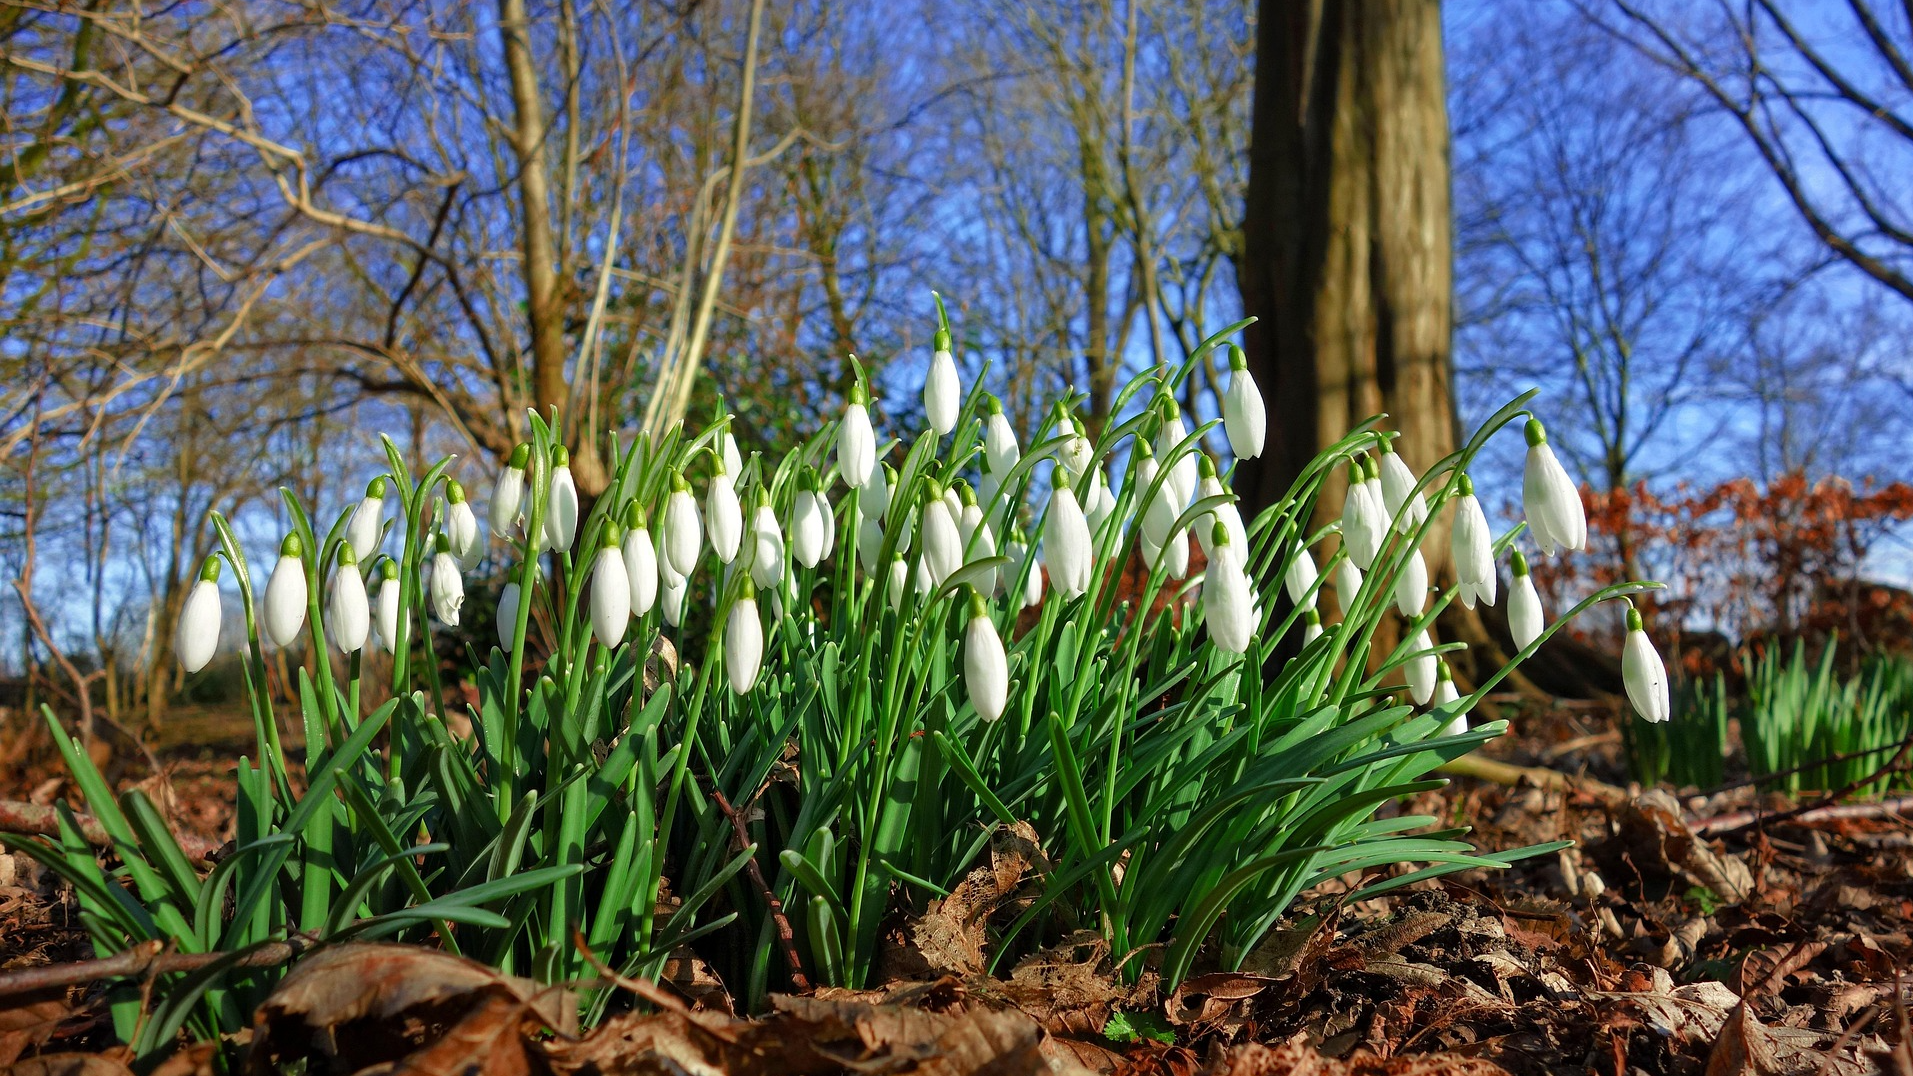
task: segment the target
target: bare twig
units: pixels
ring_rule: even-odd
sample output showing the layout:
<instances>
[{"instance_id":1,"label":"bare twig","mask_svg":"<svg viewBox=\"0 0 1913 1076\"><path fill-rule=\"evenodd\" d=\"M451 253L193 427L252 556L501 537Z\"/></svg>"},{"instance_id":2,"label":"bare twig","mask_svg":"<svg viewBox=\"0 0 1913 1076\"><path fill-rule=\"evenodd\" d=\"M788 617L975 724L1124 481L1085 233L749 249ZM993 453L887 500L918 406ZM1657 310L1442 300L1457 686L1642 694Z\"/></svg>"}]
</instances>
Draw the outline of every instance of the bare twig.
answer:
<instances>
[{"instance_id":1,"label":"bare twig","mask_svg":"<svg viewBox=\"0 0 1913 1076\"><path fill-rule=\"evenodd\" d=\"M19 801L0 800L0 832L35 835L58 836L60 832L58 812L54 807ZM192 834L175 832L173 836L188 859L202 865L209 862L221 844ZM115 842L95 816L75 811L74 815L83 837L89 844L103 848L112 848Z\"/></svg>"},{"instance_id":2,"label":"bare twig","mask_svg":"<svg viewBox=\"0 0 1913 1076\"><path fill-rule=\"evenodd\" d=\"M746 869L766 902L774 923L780 946L784 951L795 991L807 994L811 989L795 944L794 933L781 903L768 885L755 856L747 860ZM711 795L717 805L731 823L741 847L749 847L751 843L744 821L720 791L713 789Z\"/></svg>"},{"instance_id":3,"label":"bare twig","mask_svg":"<svg viewBox=\"0 0 1913 1076\"><path fill-rule=\"evenodd\" d=\"M170 943L152 939L114 956L93 960L49 965L0 973L0 998L4 998L111 979L152 977L165 974L195 971L235 956L233 952L180 953L167 951ZM285 965L315 947L318 943L310 938L296 936L284 941L266 943L234 960L233 968L264 968Z\"/></svg>"},{"instance_id":4,"label":"bare twig","mask_svg":"<svg viewBox=\"0 0 1913 1076\"><path fill-rule=\"evenodd\" d=\"M1913 796L1896 799L1854 804L1830 804L1822 800L1786 812L1740 811L1701 820L1691 827L1697 835L1708 836L1732 833L1759 825L1770 825L1787 822L1799 825L1811 825L1835 821L1852 821L1894 817L1913 811Z\"/></svg>"},{"instance_id":5,"label":"bare twig","mask_svg":"<svg viewBox=\"0 0 1913 1076\"><path fill-rule=\"evenodd\" d=\"M1619 804L1629 797L1625 790L1591 778L1580 777L1543 767L1521 766L1470 754L1442 765L1439 769L1446 774L1471 777L1513 787L1525 781L1545 789L1568 792L1582 792L1593 796L1608 804Z\"/></svg>"}]
</instances>

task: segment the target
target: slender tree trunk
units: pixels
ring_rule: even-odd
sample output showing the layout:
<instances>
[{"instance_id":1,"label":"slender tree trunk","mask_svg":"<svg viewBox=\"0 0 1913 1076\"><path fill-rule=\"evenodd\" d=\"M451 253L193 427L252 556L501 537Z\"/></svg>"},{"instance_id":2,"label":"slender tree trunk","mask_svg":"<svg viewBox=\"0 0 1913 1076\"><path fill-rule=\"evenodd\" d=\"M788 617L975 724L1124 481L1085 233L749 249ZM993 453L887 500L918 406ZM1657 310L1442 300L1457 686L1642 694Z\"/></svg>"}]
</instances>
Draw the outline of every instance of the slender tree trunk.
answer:
<instances>
[{"instance_id":1,"label":"slender tree trunk","mask_svg":"<svg viewBox=\"0 0 1913 1076\"><path fill-rule=\"evenodd\" d=\"M1242 262L1237 270L1245 311L1261 318L1244 336L1248 361L1271 406L1271 435L1267 453L1241 467L1235 485L1249 513L1280 498L1309 459L1367 416L1386 411L1402 434L1396 445L1410 467L1425 468L1455 448L1457 436L1451 381L1452 263L1448 134L1438 0L1261 0ZM1323 513L1339 513L1339 491L1323 500ZM1426 544L1432 570L1446 541Z\"/></svg>"}]
</instances>

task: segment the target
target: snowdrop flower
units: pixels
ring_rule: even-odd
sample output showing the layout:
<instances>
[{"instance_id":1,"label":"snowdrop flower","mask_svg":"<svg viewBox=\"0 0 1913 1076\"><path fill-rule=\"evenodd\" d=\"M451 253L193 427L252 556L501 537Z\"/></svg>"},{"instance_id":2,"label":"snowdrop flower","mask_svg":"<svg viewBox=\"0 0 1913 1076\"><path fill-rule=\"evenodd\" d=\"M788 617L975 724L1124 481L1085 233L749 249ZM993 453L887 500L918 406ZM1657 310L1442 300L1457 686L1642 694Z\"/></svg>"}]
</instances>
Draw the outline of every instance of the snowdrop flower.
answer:
<instances>
[{"instance_id":1,"label":"snowdrop flower","mask_svg":"<svg viewBox=\"0 0 1913 1076\"><path fill-rule=\"evenodd\" d=\"M661 579L660 606L666 625L674 627L680 627L688 589L688 579L669 570L663 570L661 565Z\"/></svg>"},{"instance_id":2,"label":"snowdrop flower","mask_svg":"<svg viewBox=\"0 0 1913 1076\"><path fill-rule=\"evenodd\" d=\"M457 563L451 552L448 537L441 531L436 537L436 552L431 565L430 594L435 617L443 624L457 627L464 597L462 581Z\"/></svg>"},{"instance_id":3,"label":"snowdrop flower","mask_svg":"<svg viewBox=\"0 0 1913 1076\"><path fill-rule=\"evenodd\" d=\"M588 595L589 616L594 634L603 647L612 648L621 642L632 608L632 587L620 546L624 537L623 529L616 521L606 520L602 531L599 549L592 564Z\"/></svg>"},{"instance_id":4,"label":"snowdrop flower","mask_svg":"<svg viewBox=\"0 0 1913 1076\"><path fill-rule=\"evenodd\" d=\"M1256 626L1255 596L1242 565L1243 552L1234 548L1227 526L1217 522L1213 527L1210 544L1213 555L1209 562L1202 588L1203 613L1212 642L1222 651L1239 654L1247 651Z\"/></svg>"},{"instance_id":5,"label":"snowdrop flower","mask_svg":"<svg viewBox=\"0 0 1913 1076\"><path fill-rule=\"evenodd\" d=\"M751 554L750 571L757 588L773 592L783 580L785 573L786 548L783 533L770 500L769 490L759 488L757 507L754 514L751 538L753 548Z\"/></svg>"},{"instance_id":6,"label":"snowdrop flower","mask_svg":"<svg viewBox=\"0 0 1913 1076\"><path fill-rule=\"evenodd\" d=\"M961 401L961 389L958 373L951 350L951 336L947 329L938 328L934 338L934 351L923 390L923 400L926 418L931 430L939 437L949 434L955 428Z\"/></svg>"},{"instance_id":7,"label":"snowdrop flower","mask_svg":"<svg viewBox=\"0 0 1913 1076\"><path fill-rule=\"evenodd\" d=\"M1311 554L1306 545L1298 544L1293 558L1284 575L1284 586L1291 602L1311 608L1315 606L1315 589L1319 576L1317 567Z\"/></svg>"},{"instance_id":8,"label":"snowdrop flower","mask_svg":"<svg viewBox=\"0 0 1913 1076\"><path fill-rule=\"evenodd\" d=\"M513 537L512 530L520 516L531 446L521 442L514 449L505 467L501 469L494 486L488 512L488 517L492 533L509 542Z\"/></svg>"},{"instance_id":9,"label":"snowdrop flower","mask_svg":"<svg viewBox=\"0 0 1913 1076\"><path fill-rule=\"evenodd\" d=\"M649 612L655 603L659 582L659 569L656 549L648 528L648 521L643 506L634 500L627 507L624 520L625 532L621 547L621 556L629 590L629 606L632 614L641 616Z\"/></svg>"},{"instance_id":10,"label":"snowdrop flower","mask_svg":"<svg viewBox=\"0 0 1913 1076\"><path fill-rule=\"evenodd\" d=\"M816 487L815 478L810 478L794 497L789 538L790 551L795 560L805 568L813 568L824 558L828 531L825 514L829 507Z\"/></svg>"},{"instance_id":11,"label":"snowdrop flower","mask_svg":"<svg viewBox=\"0 0 1913 1076\"><path fill-rule=\"evenodd\" d=\"M1430 651L1434 644L1425 627L1410 637L1404 647L1412 656L1405 661L1404 672L1411 696L1417 705L1427 705L1433 697L1438 673L1439 657Z\"/></svg>"},{"instance_id":12,"label":"snowdrop flower","mask_svg":"<svg viewBox=\"0 0 1913 1076\"><path fill-rule=\"evenodd\" d=\"M1337 559L1334 571L1334 582L1340 607L1345 618L1352 613L1363 579L1362 571L1345 555Z\"/></svg>"},{"instance_id":13,"label":"snowdrop flower","mask_svg":"<svg viewBox=\"0 0 1913 1076\"><path fill-rule=\"evenodd\" d=\"M1631 704L1640 717L1649 722L1658 723L1668 721L1671 711L1669 684L1663 660L1646 634L1640 612L1629 602L1626 616L1626 633L1622 656L1622 666L1624 685Z\"/></svg>"},{"instance_id":14,"label":"snowdrop flower","mask_svg":"<svg viewBox=\"0 0 1913 1076\"><path fill-rule=\"evenodd\" d=\"M927 573L930 590L940 585L963 564L962 542L956 522L936 480L929 479L927 485L920 527L923 538L921 545L922 564Z\"/></svg>"},{"instance_id":15,"label":"snowdrop flower","mask_svg":"<svg viewBox=\"0 0 1913 1076\"><path fill-rule=\"evenodd\" d=\"M868 397L861 383L853 383L850 388L844 414L839 426L837 444L837 459L839 474L850 488L862 488L870 480L876 460L876 443L867 408Z\"/></svg>"},{"instance_id":16,"label":"snowdrop flower","mask_svg":"<svg viewBox=\"0 0 1913 1076\"><path fill-rule=\"evenodd\" d=\"M1324 634L1319 612L1312 606L1304 610L1304 626L1302 639L1304 647L1312 643Z\"/></svg>"},{"instance_id":17,"label":"snowdrop flower","mask_svg":"<svg viewBox=\"0 0 1913 1076\"><path fill-rule=\"evenodd\" d=\"M1049 569L1052 584L1066 599L1085 594L1090 583L1092 550L1088 523L1073 491L1065 484L1053 486L1044 529L1044 557Z\"/></svg>"},{"instance_id":18,"label":"snowdrop flower","mask_svg":"<svg viewBox=\"0 0 1913 1076\"><path fill-rule=\"evenodd\" d=\"M1060 400L1055 406L1057 434L1067 437L1056 458L1073 475L1082 475L1094 461L1094 448L1087 436L1083 426Z\"/></svg>"},{"instance_id":19,"label":"snowdrop flower","mask_svg":"<svg viewBox=\"0 0 1913 1076\"><path fill-rule=\"evenodd\" d=\"M576 538L579 512L579 498L569 464L569 452L563 445L554 446L547 510L544 519L545 540L549 547L561 553L569 551Z\"/></svg>"},{"instance_id":20,"label":"snowdrop flower","mask_svg":"<svg viewBox=\"0 0 1913 1076\"><path fill-rule=\"evenodd\" d=\"M365 496L356 507L347 525L346 540L353 550L355 563L369 563L369 559L380 543L382 536L382 516L387 479L382 475L369 482Z\"/></svg>"},{"instance_id":21,"label":"snowdrop flower","mask_svg":"<svg viewBox=\"0 0 1913 1076\"><path fill-rule=\"evenodd\" d=\"M823 547L819 561L830 558L834 553L837 529L837 524L834 509L825 490L813 480L813 491L815 495L815 503L822 520Z\"/></svg>"},{"instance_id":22,"label":"snowdrop flower","mask_svg":"<svg viewBox=\"0 0 1913 1076\"><path fill-rule=\"evenodd\" d=\"M378 564L379 587L374 604L374 632L376 640L387 652L395 652L402 595L399 578L398 564L392 557L383 557Z\"/></svg>"},{"instance_id":23,"label":"snowdrop flower","mask_svg":"<svg viewBox=\"0 0 1913 1076\"><path fill-rule=\"evenodd\" d=\"M1431 705L1436 708L1451 705L1459 701L1460 697L1452 679L1452 672L1446 661L1440 661L1438 665L1437 680ZM1465 734L1468 728L1465 712L1457 711L1441 731L1441 736L1453 736Z\"/></svg>"},{"instance_id":24,"label":"snowdrop flower","mask_svg":"<svg viewBox=\"0 0 1913 1076\"><path fill-rule=\"evenodd\" d=\"M1426 608L1429 582L1426 564L1419 547L1411 550L1409 557L1396 578L1394 590L1394 599L1398 610L1405 619L1419 617Z\"/></svg>"},{"instance_id":25,"label":"snowdrop flower","mask_svg":"<svg viewBox=\"0 0 1913 1076\"><path fill-rule=\"evenodd\" d=\"M349 654L363 650L369 633L370 621L366 590L357 567L357 560L350 543L340 545L336 565L329 583L325 622L327 636L341 652Z\"/></svg>"},{"instance_id":26,"label":"snowdrop flower","mask_svg":"<svg viewBox=\"0 0 1913 1076\"><path fill-rule=\"evenodd\" d=\"M1384 439L1381 444L1381 459L1379 469L1379 481L1385 510L1398 533L1405 535L1412 533L1427 518L1428 508L1425 496L1416 489L1418 478L1395 451L1390 440Z\"/></svg>"},{"instance_id":27,"label":"snowdrop flower","mask_svg":"<svg viewBox=\"0 0 1913 1076\"><path fill-rule=\"evenodd\" d=\"M965 682L969 699L981 720L988 723L998 720L1004 711L1007 699L1008 681L1005 649L982 596L974 590L969 595L969 620L966 630L964 649Z\"/></svg>"},{"instance_id":28,"label":"snowdrop flower","mask_svg":"<svg viewBox=\"0 0 1913 1076\"><path fill-rule=\"evenodd\" d=\"M900 610L910 581L908 565L901 552L895 552L892 557L887 578L887 599L889 607L892 611Z\"/></svg>"},{"instance_id":29,"label":"snowdrop flower","mask_svg":"<svg viewBox=\"0 0 1913 1076\"><path fill-rule=\"evenodd\" d=\"M1451 548L1458 584L1458 598L1465 608L1473 610L1478 600L1492 607L1496 600L1498 578L1493 553L1493 538L1484 512L1475 494L1471 478L1463 473L1458 480L1455 522L1451 537Z\"/></svg>"},{"instance_id":30,"label":"snowdrop flower","mask_svg":"<svg viewBox=\"0 0 1913 1076\"><path fill-rule=\"evenodd\" d=\"M1386 521L1382 518L1383 506L1373 500L1366 481L1362 461L1351 461L1341 520L1343 542L1355 567L1365 571L1372 566L1386 532Z\"/></svg>"},{"instance_id":31,"label":"snowdrop flower","mask_svg":"<svg viewBox=\"0 0 1913 1076\"><path fill-rule=\"evenodd\" d=\"M282 542L281 551L268 582L264 599L264 624L268 638L279 647L289 646L299 635L304 625L308 602L308 586L303 557L303 543L297 534L288 534Z\"/></svg>"},{"instance_id":32,"label":"snowdrop flower","mask_svg":"<svg viewBox=\"0 0 1913 1076\"><path fill-rule=\"evenodd\" d=\"M994 394L985 396L986 421L984 434L985 464L988 473L1000 478L1008 473L1020 459L1020 450L1017 437L1004 411L1000 400Z\"/></svg>"},{"instance_id":33,"label":"snowdrop flower","mask_svg":"<svg viewBox=\"0 0 1913 1076\"><path fill-rule=\"evenodd\" d=\"M1526 424L1525 435L1529 447L1524 468L1523 489L1524 513L1541 553L1551 557L1558 550L1577 550L1586 548L1587 532L1585 513L1578 489L1559 462L1547 441L1545 429L1539 420L1530 418Z\"/></svg>"},{"instance_id":34,"label":"snowdrop flower","mask_svg":"<svg viewBox=\"0 0 1913 1076\"><path fill-rule=\"evenodd\" d=\"M1043 581L1041 566L1033 561L1026 537L1019 530L1013 532L1005 550L1010 561L1006 586L1013 586L1018 578L1022 579L1021 589L1016 592L1016 612L1039 603L1042 599Z\"/></svg>"},{"instance_id":35,"label":"snowdrop flower","mask_svg":"<svg viewBox=\"0 0 1913 1076\"><path fill-rule=\"evenodd\" d=\"M509 582L501 589L495 617L500 651L510 654L517 623L520 590L519 583Z\"/></svg>"},{"instance_id":36,"label":"snowdrop flower","mask_svg":"<svg viewBox=\"0 0 1913 1076\"><path fill-rule=\"evenodd\" d=\"M1116 503L1115 497L1108 484L1102 468L1098 467L1094 469L1094 475L1090 489L1090 506L1087 510L1086 515L1092 535L1100 533L1104 523L1114 514Z\"/></svg>"},{"instance_id":37,"label":"snowdrop flower","mask_svg":"<svg viewBox=\"0 0 1913 1076\"><path fill-rule=\"evenodd\" d=\"M671 569L666 575L674 575L681 581L687 579L698 558L702 539L702 526L696 501L691 493L690 486L681 473L672 476L672 488L666 500L663 521L662 566Z\"/></svg>"},{"instance_id":38,"label":"snowdrop flower","mask_svg":"<svg viewBox=\"0 0 1913 1076\"><path fill-rule=\"evenodd\" d=\"M1526 559L1518 549L1512 556L1514 579L1509 596L1508 615L1511 634L1517 649L1524 649L1541 635L1544 625L1544 615L1540 599L1531 577Z\"/></svg>"},{"instance_id":39,"label":"snowdrop flower","mask_svg":"<svg viewBox=\"0 0 1913 1076\"><path fill-rule=\"evenodd\" d=\"M1248 538L1239 511L1232 500L1219 505L1196 522L1196 533L1206 555L1212 552L1210 542L1202 541L1204 534L1213 534L1215 526L1219 524L1226 528L1238 555L1246 558L1249 548ZM1205 454L1200 456L1198 464L1200 476L1196 499L1227 496L1230 492L1221 484L1212 460Z\"/></svg>"},{"instance_id":40,"label":"snowdrop flower","mask_svg":"<svg viewBox=\"0 0 1913 1076\"><path fill-rule=\"evenodd\" d=\"M729 684L733 693L741 695L751 691L757 680L763 656L764 640L754 588L747 581L742 584L742 593L729 609L723 633L724 645L723 658Z\"/></svg>"},{"instance_id":41,"label":"snowdrop flower","mask_svg":"<svg viewBox=\"0 0 1913 1076\"><path fill-rule=\"evenodd\" d=\"M1138 438L1135 442L1133 451L1139 454L1135 471L1138 495L1150 498L1142 509L1141 530L1147 545L1159 550L1164 546L1174 526L1180 507L1174 500L1176 485L1173 477L1163 479L1152 497L1149 492L1151 486L1157 483L1161 468L1147 443Z\"/></svg>"},{"instance_id":42,"label":"snowdrop flower","mask_svg":"<svg viewBox=\"0 0 1913 1076\"><path fill-rule=\"evenodd\" d=\"M470 569L476 565L484 553L484 543L481 538L479 525L461 484L454 480L448 480L446 493L447 505L445 529L451 543L452 550L462 569Z\"/></svg>"},{"instance_id":43,"label":"snowdrop flower","mask_svg":"<svg viewBox=\"0 0 1913 1076\"><path fill-rule=\"evenodd\" d=\"M962 512L962 503L956 482L943 488L941 498L948 509L952 522L960 519Z\"/></svg>"},{"instance_id":44,"label":"snowdrop flower","mask_svg":"<svg viewBox=\"0 0 1913 1076\"><path fill-rule=\"evenodd\" d=\"M1231 344L1229 349L1230 377L1222 396L1221 406L1226 434L1236 459L1252 459L1260 456L1265 446L1266 434L1266 414L1263 398L1247 366L1246 355L1239 346Z\"/></svg>"},{"instance_id":45,"label":"snowdrop flower","mask_svg":"<svg viewBox=\"0 0 1913 1076\"><path fill-rule=\"evenodd\" d=\"M737 551L744 542L744 505L737 503L737 481L723 467L723 460L719 460L709 488L704 489L704 527L708 528L712 537L712 549L721 563L728 565L737 558Z\"/></svg>"},{"instance_id":46,"label":"snowdrop flower","mask_svg":"<svg viewBox=\"0 0 1913 1076\"><path fill-rule=\"evenodd\" d=\"M1186 528L1172 535L1170 541L1163 549L1168 577L1177 580L1184 579L1188 574L1190 567L1190 533Z\"/></svg>"},{"instance_id":47,"label":"snowdrop flower","mask_svg":"<svg viewBox=\"0 0 1913 1076\"><path fill-rule=\"evenodd\" d=\"M726 472L733 475L741 475L743 470L743 462L735 439L730 430L728 420L718 438L720 455L723 461Z\"/></svg>"},{"instance_id":48,"label":"snowdrop flower","mask_svg":"<svg viewBox=\"0 0 1913 1076\"><path fill-rule=\"evenodd\" d=\"M1159 397L1156 406L1163 412L1154 448L1160 466L1169 468L1176 488L1171 502L1178 507L1185 505L1194 497L1199 483L1197 456L1201 453L1193 446L1179 456L1175 455L1176 447L1189 435L1174 398L1164 395Z\"/></svg>"},{"instance_id":49,"label":"snowdrop flower","mask_svg":"<svg viewBox=\"0 0 1913 1076\"><path fill-rule=\"evenodd\" d=\"M961 489L963 504L962 514L958 521L958 528L963 550L962 562L966 564L994 558L997 553L994 531L983 515L974 494L966 484ZM976 589L985 594L995 594L998 584L999 570L992 567L977 578Z\"/></svg>"},{"instance_id":50,"label":"snowdrop flower","mask_svg":"<svg viewBox=\"0 0 1913 1076\"><path fill-rule=\"evenodd\" d=\"M215 556L208 556L203 562L197 579L183 603L175 634L175 652L186 673L196 673L208 664L216 651L221 628L222 606L217 584L221 564Z\"/></svg>"},{"instance_id":51,"label":"snowdrop flower","mask_svg":"<svg viewBox=\"0 0 1913 1076\"><path fill-rule=\"evenodd\" d=\"M858 560L866 572L873 573L878 569L880 563L881 549L884 537L881 526L875 517L862 517L858 527Z\"/></svg>"}]
</instances>

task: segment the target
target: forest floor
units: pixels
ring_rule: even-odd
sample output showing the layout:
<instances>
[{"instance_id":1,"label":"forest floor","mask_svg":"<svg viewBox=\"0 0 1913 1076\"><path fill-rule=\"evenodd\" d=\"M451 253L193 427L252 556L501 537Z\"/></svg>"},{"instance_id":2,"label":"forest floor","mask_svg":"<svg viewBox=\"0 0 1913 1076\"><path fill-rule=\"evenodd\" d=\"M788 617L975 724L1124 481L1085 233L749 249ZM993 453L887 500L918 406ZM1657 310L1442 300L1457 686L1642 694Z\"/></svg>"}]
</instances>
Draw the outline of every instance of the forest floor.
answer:
<instances>
[{"instance_id":1,"label":"forest floor","mask_svg":"<svg viewBox=\"0 0 1913 1076\"><path fill-rule=\"evenodd\" d=\"M1737 788L1706 799L1635 790L1616 795L1615 736L1554 725L1553 737L1497 743L1497 756L1581 775L1577 787L1547 789L1463 779L1411 806L1418 812L1470 821L1488 849L1573 837L1575 847L1501 871L1458 875L1357 904L1330 893L1311 894L1237 971L1198 975L1173 992L1116 982L1102 972L1108 955L1094 942L1061 946L992 979L974 961L992 913L1000 917L1033 882L1019 858L1001 855L927 916L896 925L899 977L880 990L774 997L770 1013L740 1017L723 988L694 957L674 962L661 984L631 983L652 1003L580 1035L565 1025L566 1000L432 950L387 946L340 947L305 959L247 1032L255 1072L277 1071L306 1057L304 1071L514 1076L535 1073L937 1074L1083 1072L1336 1076L1411 1076L1566 1073L1719 1076L1913 1076L1909 1021L1899 968L1913 949L1913 816L1896 803L1775 818L1790 806ZM96 987L0 996L0 1072L110 1076L125 1073ZM68 894L22 856L0 853L0 975L93 957ZM229 837L229 762L248 746L203 714L186 739L159 746L175 793L176 825L218 842ZM48 769L38 781L6 779L0 798L49 801L67 792ZM184 1048L159 1070L168 1076L211 1070L216 1043Z\"/></svg>"}]
</instances>

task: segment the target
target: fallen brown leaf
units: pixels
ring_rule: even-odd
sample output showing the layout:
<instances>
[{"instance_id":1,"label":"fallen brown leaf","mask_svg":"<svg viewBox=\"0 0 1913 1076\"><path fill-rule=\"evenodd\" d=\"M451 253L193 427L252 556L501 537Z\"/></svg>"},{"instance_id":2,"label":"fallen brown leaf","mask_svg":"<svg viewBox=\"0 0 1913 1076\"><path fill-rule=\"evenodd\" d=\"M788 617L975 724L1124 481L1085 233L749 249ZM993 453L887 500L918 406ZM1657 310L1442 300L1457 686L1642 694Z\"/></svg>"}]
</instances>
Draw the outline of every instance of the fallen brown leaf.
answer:
<instances>
[{"instance_id":1,"label":"fallen brown leaf","mask_svg":"<svg viewBox=\"0 0 1913 1076\"><path fill-rule=\"evenodd\" d=\"M5 1072L7 1076L132 1076L131 1070L121 1061L107 1056L91 1054L62 1053L42 1056L14 1062Z\"/></svg>"},{"instance_id":2,"label":"fallen brown leaf","mask_svg":"<svg viewBox=\"0 0 1913 1076\"><path fill-rule=\"evenodd\" d=\"M8 999L6 1007L0 1009L0 1066L11 1064L27 1050L41 1046L49 1040L60 1022L72 1014L72 1008L66 1001L66 988L60 987L32 995L23 995Z\"/></svg>"}]
</instances>

